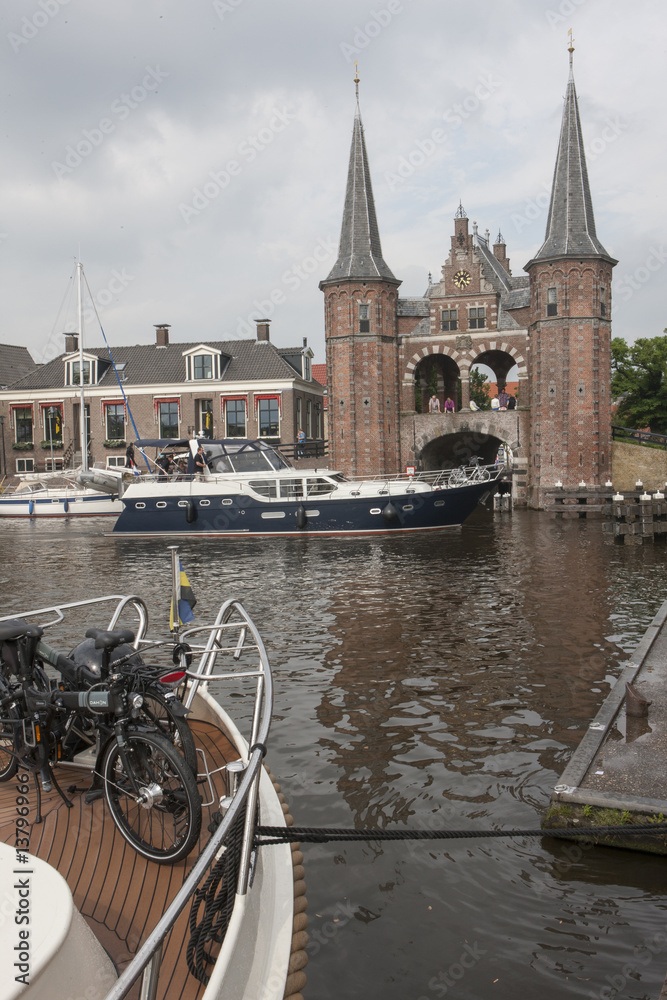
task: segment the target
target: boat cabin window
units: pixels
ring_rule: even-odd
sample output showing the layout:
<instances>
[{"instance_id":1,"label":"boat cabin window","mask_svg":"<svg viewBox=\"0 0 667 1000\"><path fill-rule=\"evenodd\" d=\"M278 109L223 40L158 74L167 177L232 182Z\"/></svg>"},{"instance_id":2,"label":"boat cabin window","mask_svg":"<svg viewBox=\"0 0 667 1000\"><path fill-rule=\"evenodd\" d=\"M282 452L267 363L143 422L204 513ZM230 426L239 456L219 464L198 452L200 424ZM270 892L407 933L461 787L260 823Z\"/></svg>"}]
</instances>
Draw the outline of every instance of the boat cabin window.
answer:
<instances>
[{"instance_id":1,"label":"boat cabin window","mask_svg":"<svg viewBox=\"0 0 667 1000\"><path fill-rule=\"evenodd\" d=\"M268 498L277 498L277 484L275 480L252 480L248 482L248 486L261 496Z\"/></svg>"},{"instance_id":2,"label":"boat cabin window","mask_svg":"<svg viewBox=\"0 0 667 1000\"><path fill-rule=\"evenodd\" d=\"M307 496L309 497L331 493L335 487L330 481L322 478L308 478L306 481Z\"/></svg>"},{"instance_id":3,"label":"boat cabin window","mask_svg":"<svg viewBox=\"0 0 667 1000\"><path fill-rule=\"evenodd\" d=\"M226 456L218 456L211 459L208 464L212 473L228 473L234 471L230 461Z\"/></svg>"},{"instance_id":4,"label":"boat cabin window","mask_svg":"<svg viewBox=\"0 0 667 1000\"><path fill-rule=\"evenodd\" d=\"M265 471L269 468L276 471L281 469L290 467L277 452L268 449L266 450L253 450L241 451L231 454L230 457L234 470L241 473L257 471Z\"/></svg>"},{"instance_id":5,"label":"boat cabin window","mask_svg":"<svg viewBox=\"0 0 667 1000\"><path fill-rule=\"evenodd\" d=\"M281 498L292 499L303 498L303 484L301 479L279 479L280 489L280 494Z\"/></svg>"}]
</instances>

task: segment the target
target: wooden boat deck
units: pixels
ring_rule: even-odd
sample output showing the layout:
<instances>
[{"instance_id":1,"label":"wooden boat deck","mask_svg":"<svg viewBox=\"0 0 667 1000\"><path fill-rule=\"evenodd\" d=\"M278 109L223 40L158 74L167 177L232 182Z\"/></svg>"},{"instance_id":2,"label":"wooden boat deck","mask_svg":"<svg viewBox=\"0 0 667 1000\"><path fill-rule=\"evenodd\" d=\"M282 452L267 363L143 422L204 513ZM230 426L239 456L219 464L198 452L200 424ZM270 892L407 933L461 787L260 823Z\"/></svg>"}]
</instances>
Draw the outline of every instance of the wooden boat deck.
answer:
<instances>
[{"instance_id":1,"label":"wooden boat deck","mask_svg":"<svg viewBox=\"0 0 667 1000\"><path fill-rule=\"evenodd\" d=\"M67 881L77 907L120 972L132 958L184 881L199 853L196 848L184 861L172 866L155 864L138 855L119 834L102 797L89 806L83 800L90 783L90 772L65 765L57 768L56 779L74 805L69 810L56 791L42 794L42 824L34 824L36 799L34 780L30 775L30 852L55 867ZM198 1000L205 987L189 974L185 958L188 935L189 906L185 907L165 943L158 995L163 1000ZM239 757L238 752L223 733L211 724L193 720L191 724L197 748L204 751L210 772ZM14 847L16 834L16 777L0 785L0 839ZM220 797L226 793L224 771L211 776L215 794L213 805L203 807L200 850L210 836L208 828ZM204 802L210 798L208 782L199 785ZM129 997L138 998L140 984L136 984Z\"/></svg>"}]
</instances>

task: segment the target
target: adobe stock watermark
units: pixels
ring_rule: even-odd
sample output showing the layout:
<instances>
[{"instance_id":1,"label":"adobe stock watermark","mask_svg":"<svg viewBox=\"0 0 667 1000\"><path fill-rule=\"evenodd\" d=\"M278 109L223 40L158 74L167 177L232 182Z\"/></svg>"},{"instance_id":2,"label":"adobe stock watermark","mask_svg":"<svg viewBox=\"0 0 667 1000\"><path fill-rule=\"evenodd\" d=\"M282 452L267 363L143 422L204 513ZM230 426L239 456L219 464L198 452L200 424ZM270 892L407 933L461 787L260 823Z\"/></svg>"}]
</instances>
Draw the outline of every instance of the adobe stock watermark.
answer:
<instances>
[{"instance_id":1,"label":"adobe stock watermark","mask_svg":"<svg viewBox=\"0 0 667 1000\"><path fill-rule=\"evenodd\" d=\"M7 37L14 52L18 53L21 49L37 36L42 29L47 26L58 13L62 7L68 4L71 0L39 0L38 9L30 16L24 16L21 21L21 26L19 32L8 32Z\"/></svg>"},{"instance_id":2,"label":"adobe stock watermark","mask_svg":"<svg viewBox=\"0 0 667 1000\"><path fill-rule=\"evenodd\" d=\"M224 20L225 15L228 13L232 13L246 1L244 0L213 0L212 6L220 20Z\"/></svg>"},{"instance_id":3,"label":"adobe stock watermark","mask_svg":"<svg viewBox=\"0 0 667 1000\"><path fill-rule=\"evenodd\" d=\"M661 245L657 247L651 247L643 264L639 266L630 274L625 273L614 285L614 296L620 298L622 302L627 302L651 280L653 275L662 268L667 260L667 247Z\"/></svg>"},{"instance_id":4,"label":"adobe stock watermark","mask_svg":"<svg viewBox=\"0 0 667 1000\"><path fill-rule=\"evenodd\" d=\"M255 318L260 317L270 319L275 311L276 306L284 304L287 300L285 289L295 293L309 277L337 253L338 245L330 236L325 239L320 239L311 253L282 273L279 285L273 287L266 300L253 300L253 309L246 318L237 317L236 335L240 338L256 334Z\"/></svg>"},{"instance_id":5,"label":"adobe stock watermark","mask_svg":"<svg viewBox=\"0 0 667 1000\"><path fill-rule=\"evenodd\" d=\"M352 63L358 55L366 49L371 43L385 28L391 24L396 16L404 12L405 8L402 0L388 0L386 5L377 10L373 9L369 12L369 19L363 25L355 24L352 42L340 42L339 47L347 63Z\"/></svg>"},{"instance_id":6,"label":"adobe stock watermark","mask_svg":"<svg viewBox=\"0 0 667 1000\"><path fill-rule=\"evenodd\" d=\"M667 943L667 934L663 931L658 931L635 946L633 953L634 962L624 964L619 972L605 976L606 984L597 991L589 991L588 996L593 1000L613 1000L626 985L629 979L640 980L641 967L646 967L651 964L655 956L663 952Z\"/></svg>"},{"instance_id":7,"label":"adobe stock watermark","mask_svg":"<svg viewBox=\"0 0 667 1000\"><path fill-rule=\"evenodd\" d=\"M556 9L551 9L545 12L545 17L548 23L551 27L562 26L563 23L569 20L576 10L584 4L587 0L563 0Z\"/></svg>"},{"instance_id":8,"label":"adobe stock watermark","mask_svg":"<svg viewBox=\"0 0 667 1000\"><path fill-rule=\"evenodd\" d=\"M80 138L66 147L63 162L55 160L50 164L56 177L60 180L69 175L101 145L107 136L115 132L118 122L124 121L146 100L150 93L155 93L155 87L170 75L158 66L154 68L147 65L145 74L141 81L129 91L122 94L112 102L109 110L112 117L102 117L95 127L82 129Z\"/></svg>"},{"instance_id":9,"label":"adobe stock watermark","mask_svg":"<svg viewBox=\"0 0 667 1000\"><path fill-rule=\"evenodd\" d=\"M552 187L551 183L543 181L541 191L531 199L527 199L522 212L511 213L511 220L517 234L528 227L545 214L550 204ZM614 118L606 118L605 124L600 133L586 145L585 150L586 161L589 163L593 162L603 154L612 143L616 142L620 135L627 129L628 125L619 115Z\"/></svg>"},{"instance_id":10,"label":"adobe stock watermark","mask_svg":"<svg viewBox=\"0 0 667 1000\"><path fill-rule=\"evenodd\" d=\"M362 908L357 905L346 901L337 903L330 918L320 926L314 927L312 917L310 918L308 931L309 939L306 949L309 957L314 957L324 945L328 944L355 916Z\"/></svg>"},{"instance_id":11,"label":"adobe stock watermark","mask_svg":"<svg viewBox=\"0 0 667 1000\"><path fill-rule=\"evenodd\" d=\"M123 268L111 270L111 276L104 287L92 297L94 304L98 309L110 305L114 298L121 294L135 278ZM42 350L32 350L36 362L41 365L46 364L63 354L64 348L63 333L53 330ZM83 307L84 330L98 320L91 299L87 297Z\"/></svg>"},{"instance_id":12,"label":"adobe stock watermark","mask_svg":"<svg viewBox=\"0 0 667 1000\"><path fill-rule=\"evenodd\" d=\"M131 282L135 280L135 276L127 273L126 268L112 270L110 279L104 287L93 296L92 303L89 299L83 310L83 318L85 326L93 323L97 317L97 310L106 308L126 289Z\"/></svg>"},{"instance_id":13,"label":"adobe stock watermark","mask_svg":"<svg viewBox=\"0 0 667 1000\"><path fill-rule=\"evenodd\" d=\"M487 954L486 950L481 948L475 941L472 945L465 943L458 961L454 962L445 970L441 970L438 975L431 978L428 983L428 988L439 997L445 997L449 990L459 985L466 974L472 968ZM417 1000L432 1000L422 994Z\"/></svg>"},{"instance_id":14,"label":"adobe stock watermark","mask_svg":"<svg viewBox=\"0 0 667 1000\"><path fill-rule=\"evenodd\" d=\"M253 162L260 153L265 150L284 129L296 118L296 114L287 108L272 108L272 116L265 127L260 128L256 134L246 137L238 146L236 152L238 158L232 158L219 170L209 172L207 180L200 187L193 189L193 196L190 203L179 203L179 210L184 221L187 225L203 211L231 184L233 179L241 174L244 165Z\"/></svg>"},{"instance_id":15,"label":"adobe stock watermark","mask_svg":"<svg viewBox=\"0 0 667 1000\"><path fill-rule=\"evenodd\" d=\"M424 138L415 140L411 151L400 158L395 172L385 172L384 178L392 193L409 178L413 176L434 154L439 146L446 142L450 131L437 126ZM478 78L478 83L463 100L454 104L443 113L442 118L452 131L459 129L502 84L500 80L495 79L492 74L484 74Z\"/></svg>"}]
</instances>

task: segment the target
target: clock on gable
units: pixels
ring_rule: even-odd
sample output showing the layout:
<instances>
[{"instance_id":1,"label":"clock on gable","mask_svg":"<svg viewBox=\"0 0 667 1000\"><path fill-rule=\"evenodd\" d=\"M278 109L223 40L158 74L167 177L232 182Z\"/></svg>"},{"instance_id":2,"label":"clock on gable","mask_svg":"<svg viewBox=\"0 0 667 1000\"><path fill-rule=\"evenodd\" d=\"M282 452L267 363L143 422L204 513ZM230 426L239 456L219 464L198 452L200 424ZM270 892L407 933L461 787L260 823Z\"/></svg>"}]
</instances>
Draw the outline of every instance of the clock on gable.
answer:
<instances>
[{"instance_id":1,"label":"clock on gable","mask_svg":"<svg viewBox=\"0 0 667 1000\"><path fill-rule=\"evenodd\" d=\"M470 283L471 279L471 275L465 270L458 270L454 275L453 279L454 283L459 289L463 289L467 287Z\"/></svg>"}]
</instances>

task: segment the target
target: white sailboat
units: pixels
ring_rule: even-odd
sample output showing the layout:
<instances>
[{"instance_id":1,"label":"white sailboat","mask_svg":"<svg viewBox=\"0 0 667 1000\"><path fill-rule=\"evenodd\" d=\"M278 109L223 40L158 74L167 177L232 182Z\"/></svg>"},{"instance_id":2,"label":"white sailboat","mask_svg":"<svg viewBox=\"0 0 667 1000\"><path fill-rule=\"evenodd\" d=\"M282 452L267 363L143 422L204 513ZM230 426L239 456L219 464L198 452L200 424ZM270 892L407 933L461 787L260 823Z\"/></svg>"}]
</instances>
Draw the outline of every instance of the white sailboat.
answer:
<instances>
[{"instance_id":1,"label":"white sailboat","mask_svg":"<svg viewBox=\"0 0 667 1000\"><path fill-rule=\"evenodd\" d=\"M118 516L124 508L119 498L123 491L123 470L88 468L88 433L85 403L83 345L83 319L82 296L83 266L80 259L77 263L77 284L80 409L80 435L81 465L78 469L53 473L32 473L22 476L19 486L12 491L0 493L0 517L25 517Z\"/></svg>"}]
</instances>

